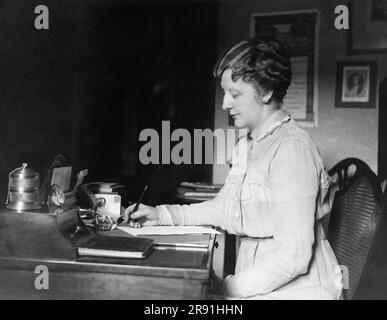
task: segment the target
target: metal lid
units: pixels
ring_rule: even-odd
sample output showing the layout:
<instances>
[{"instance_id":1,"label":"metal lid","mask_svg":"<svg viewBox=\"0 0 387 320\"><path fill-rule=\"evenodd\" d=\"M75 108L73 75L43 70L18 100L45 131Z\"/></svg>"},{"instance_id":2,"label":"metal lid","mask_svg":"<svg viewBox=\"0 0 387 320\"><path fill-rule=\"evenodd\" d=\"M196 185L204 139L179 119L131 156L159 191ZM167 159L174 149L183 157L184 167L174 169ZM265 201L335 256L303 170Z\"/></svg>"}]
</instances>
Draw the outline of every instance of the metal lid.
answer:
<instances>
[{"instance_id":1,"label":"metal lid","mask_svg":"<svg viewBox=\"0 0 387 320\"><path fill-rule=\"evenodd\" d=\"M24 163L23 162L22 167L14 169L14 170L10 172L9 176L11 177L9 178L24 179L33 179L39 176L39 174L32 169L28 168L27 167L27 163Z\"/></svg>"}]
</instances>

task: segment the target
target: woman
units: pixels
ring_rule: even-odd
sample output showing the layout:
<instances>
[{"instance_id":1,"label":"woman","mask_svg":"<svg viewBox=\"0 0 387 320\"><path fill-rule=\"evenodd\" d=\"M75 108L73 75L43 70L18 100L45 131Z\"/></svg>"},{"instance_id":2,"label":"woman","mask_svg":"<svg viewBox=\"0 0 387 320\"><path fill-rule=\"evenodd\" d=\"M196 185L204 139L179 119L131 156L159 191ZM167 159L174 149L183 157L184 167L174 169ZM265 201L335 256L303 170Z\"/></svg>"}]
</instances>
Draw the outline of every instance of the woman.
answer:
<instances>
[{"instance_id":1,"label":"woman","mask_svg":"<svg viewBox=\"0 0 387 320\"><path fill-rule=\"evenodd\" d=\"M357 72L353 72L349 77L347 83L347 88L346 97L357 98L361 97L365 97L365 80L362 74L361 74Z\"/></svg>"},{"instance_id":2,"label":"woman","mask_svg":"<svg viewBox=\"0 0 387 320\"><path fill-rule=\"evenodd\" d=\"M235 273L224 280L224 295L229 298L256 299L337 299L341 297L341 273L335 257L325 237L319 220L330 210L323 200L328 193L329 179L318 151L310 136L295 123L286 111L280 109L291 79L290 59L282 43L272 39L264 38L242 41L232 47L221 57L214 70L215 76L221 79L221 85L224 91L223 109L228 110L238 128L248 128L249 134L240 140L234 150L231 169L224 186L216 198L199 204L183 205L140 206L140 210L130 215L133 228L143 225L210 225L217 226L239 236L241 240ZM127 214L134 208L129 206ZM240 150L247 150L247 154Z\"/></svg>"}]
</instances>

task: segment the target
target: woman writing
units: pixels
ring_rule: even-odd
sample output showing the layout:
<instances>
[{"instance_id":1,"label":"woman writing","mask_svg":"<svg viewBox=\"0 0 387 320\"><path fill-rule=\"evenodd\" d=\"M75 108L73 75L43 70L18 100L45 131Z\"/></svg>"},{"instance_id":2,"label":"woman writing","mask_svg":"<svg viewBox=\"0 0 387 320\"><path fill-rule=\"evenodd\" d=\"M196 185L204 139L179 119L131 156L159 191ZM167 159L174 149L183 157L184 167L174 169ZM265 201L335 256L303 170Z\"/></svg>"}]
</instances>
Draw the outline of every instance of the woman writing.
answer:
<instances>
[{"instance_id":1,"label":"woman writing","mask_svg":"<svg viewBox=\"0 0 387 320\"><path fill-rule=\"evenodd\" d=\"M215 76L220 80L224 91L223 108L233 117L236 127L248 129L248 135L240 139L233 152L232 167L223 187L215 199L198 204L184 205L162 205L155 207L141 205L139 210L130 215L133 227L144 225L211 225L220 227L230 233L240 236L241 242L234 275L226 277L223 283L224 295L229 298L256 299L340 299L341 293L339 267L319 221L328 211L323 201L329 186L329 179L316 146L306 131L302 130L281 107L291 80L291 68L288 53L281 43L273 39L263 38L241 41L223 54L214 69ZM133 208L129 207L126 211L127 216Z\"/></svg>"}]
</instances>

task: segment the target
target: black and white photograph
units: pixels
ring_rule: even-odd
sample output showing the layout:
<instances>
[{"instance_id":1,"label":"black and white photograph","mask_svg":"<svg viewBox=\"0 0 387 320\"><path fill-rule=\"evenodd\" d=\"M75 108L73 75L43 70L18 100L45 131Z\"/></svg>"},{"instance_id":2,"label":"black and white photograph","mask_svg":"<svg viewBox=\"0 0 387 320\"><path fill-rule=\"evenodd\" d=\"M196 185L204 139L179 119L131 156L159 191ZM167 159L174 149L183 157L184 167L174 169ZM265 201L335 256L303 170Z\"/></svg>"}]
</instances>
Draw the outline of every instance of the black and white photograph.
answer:
<instances>
[{"instance_id":1,"label":"black and white photograph","mask_svg":"<svg viewBox=\"0 0 387 320\"><path fill-rule=\"evenodd\" d=\"M337 64L336 93L336 107L348 107L375 108L376 88L375 84L376 74L376 66L374 61L363 62L353 61L339 61Z\"/></svg>"},{"instance_id":2,"label":"black and white photograph","mask_svg":"<svg viewBox=\"0 0 387 320\"><path fill-rule=\"evenodd\" d=\"M204 314L252 319L258 312L254 300L334 300L339 306L342 300L387 300L387 28L386 1L286 0L0 0L0 267L0 300L126 300L127 312L139 313L145 318L195 318Z\"/></svg>"},{"instance_id":3,"label":"black and white photograph","mask_svg":"<svg viewBox=\"0 0 387 320\"><path fill-rule=\"evenodd\" d=\"M367 102L369 99L369 71L366 69L350 69L344 68L343 93L342 100L347 102L350 101L357 101L361 102L363 101Z\"/></svg>"}]
</instances>

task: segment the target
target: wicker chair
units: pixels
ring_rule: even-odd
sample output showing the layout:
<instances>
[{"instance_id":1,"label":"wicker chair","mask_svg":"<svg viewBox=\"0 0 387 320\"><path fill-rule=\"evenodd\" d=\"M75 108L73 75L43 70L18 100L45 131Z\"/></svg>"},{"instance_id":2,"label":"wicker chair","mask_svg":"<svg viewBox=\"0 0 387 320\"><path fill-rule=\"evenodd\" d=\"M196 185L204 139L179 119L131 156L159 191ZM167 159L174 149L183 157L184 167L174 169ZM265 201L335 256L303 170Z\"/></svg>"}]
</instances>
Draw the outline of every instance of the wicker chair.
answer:
<instances>
[{"instance_id":1,"label":"wicker chair","mask_svg":"<svg viewBox=\"0 0 387 320\"><path fill-rule=\"evenodd\" d=\"M365 299L386 298L387 294L384 285L382 293L376 289L381 280L380 275L384 276L386 265L386 250L380 249L385 247L384 243L385 223L386 202L381 190L379 180L366 164L360 160L346 159L335 166L329 173L334 174L338 172L340 189L335 194L328 230L327 236L338 261L342 268L344 278L344 299ZM348 180L347 170L350 164L356 164L356 173Z\"/></svg>"},{"instance_id":2,"label":"wicker chair","mask_svg":"<svg viewBox=\"0 0 387 320\"><path fill-rule=\"evenodd\" d=\"M345 188L349 184L358 177L363 175L363 173L368 174L366 173L372 171L368 165L363 161L357 158L347 158L337 163L334 167L329 170L329 175L335 179L338 185L338 189L341 190Z\"/></svg>"}]
</instances>

